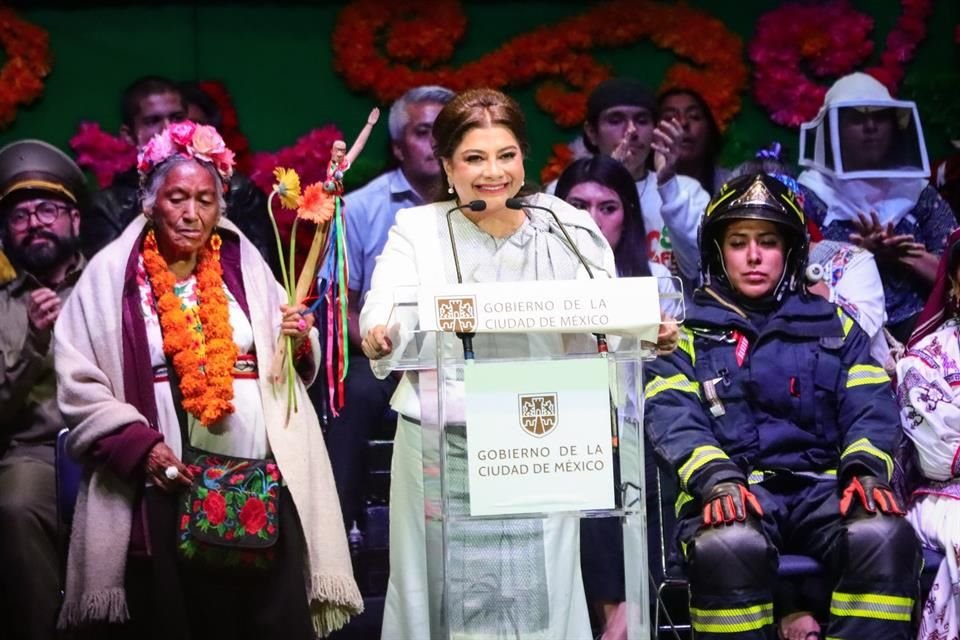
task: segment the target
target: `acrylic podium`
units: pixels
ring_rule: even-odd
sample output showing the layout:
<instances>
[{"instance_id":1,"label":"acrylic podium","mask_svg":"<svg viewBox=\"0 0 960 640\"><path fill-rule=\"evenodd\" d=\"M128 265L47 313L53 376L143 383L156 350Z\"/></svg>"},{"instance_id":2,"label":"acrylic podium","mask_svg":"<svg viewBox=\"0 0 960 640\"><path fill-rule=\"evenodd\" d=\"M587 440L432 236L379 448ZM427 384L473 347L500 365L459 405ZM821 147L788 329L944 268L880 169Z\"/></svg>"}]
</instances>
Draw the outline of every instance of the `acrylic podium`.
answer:
<instances>
[{"instance_id":1,"label":"acrylic podium","mask_svg":"<svg viewBox=\"0 0 960 640\"><path fill-rule=\"evenodd\" d=\"M581 519L602 519L604 553L623 554L628 637L633 640L650 638L643 440L643 360L653 358L662 309L673 323L683 321L683 302L675 279L627 278L622 279L446 285L430 289L398 289L387 327L394 349L389 357L371 363L378 377L393 371L405 372L394 405L402 419L420 425L422 468L427 588L432 639L590 640L591 635L581 569Z\"/></svg>"}]
</instances>

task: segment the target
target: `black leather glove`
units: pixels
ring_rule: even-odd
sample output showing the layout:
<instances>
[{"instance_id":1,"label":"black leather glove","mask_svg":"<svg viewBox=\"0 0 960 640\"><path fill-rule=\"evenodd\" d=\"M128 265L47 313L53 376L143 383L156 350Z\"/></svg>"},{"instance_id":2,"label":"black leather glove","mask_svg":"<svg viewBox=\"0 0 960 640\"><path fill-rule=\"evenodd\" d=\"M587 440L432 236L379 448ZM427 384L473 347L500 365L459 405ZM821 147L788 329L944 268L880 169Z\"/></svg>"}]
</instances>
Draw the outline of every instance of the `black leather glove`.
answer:
<instances>
[{"instance_id":1,"label":"black leather glove","mask_svg":"<svg viewBox=\"0 0 960 640\"><path fill-rule=\"evenodd\" d=\"M717 484L708 491L703 500L703 525L708 526L722 526L745 521L749 511L760 518L763 514L763 510L756 498L745 484L733 481L725 481Z\"/></svg>"},{"instance_id":2,"label":"black leather glove","mask_svg":"<svg viewBox=\"0 0 960 640\"><path fill-rule=\"evenodd\" d=\"M855 504L860 504L868 513L875 513L879 510L883 514L902 517L906 514L888 483L880 478L870 475L859 475L852 477L843 492L840 502L840 514L845 517L849 515Z\"/></svg>"}]
</instances>

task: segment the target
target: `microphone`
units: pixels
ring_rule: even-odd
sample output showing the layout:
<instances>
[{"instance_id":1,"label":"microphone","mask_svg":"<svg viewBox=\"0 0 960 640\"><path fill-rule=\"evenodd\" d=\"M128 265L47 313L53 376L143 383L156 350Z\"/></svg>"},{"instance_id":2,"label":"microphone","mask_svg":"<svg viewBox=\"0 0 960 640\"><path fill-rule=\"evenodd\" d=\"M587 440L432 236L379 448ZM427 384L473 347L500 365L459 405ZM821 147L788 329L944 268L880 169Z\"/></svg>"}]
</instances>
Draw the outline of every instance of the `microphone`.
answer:
<instances>
[{"instance_id":1,"label":"microphone","mask_svg":"<svg viewBox=\"0 0 960 640\"><path fill-rule=\"evenodd\" d=\"M590 279L595 279L593 272L569 235L565 227L552 209L543 206L526 203L519 198L513 197L506 200L505 204L507 208L517 210L526 208L542 210L548 212L554 220L561 231L568 245L586 271ZM615 406L611 401L611 442L614 455L618 455L619 447L619 429ZM607 336L603 333L594 333L597 343L597 352L605 357L608 352Z\"/></svg>"},{"instance_id":2,"label":"microphone","mask_svg":"<svg viewBox=\"0 0 960 640\"><path fill-rule=\"evenodd\" d=\"M590 279L596 279L588 264L571 238L565 227L553 210L547 207L528 203L517 197L507 198L505 202L506 207L510 209L519 210L526 208L542 210L549 213L556 223L569 247L573 252L587 273ZM596 333L599 353L608 353L608 347L605 334L601 333Z\"/></svg>"},{"instance_id":3,"label":"microphone","mask_svg":"<svg viewBox=\"0 0 960 640\"><path fill-rule=\"evenodd\" d=\"M573 242L566 229L552 209L543 206L527 203L519 198L513 197L507 199L505 203L507 208L515 210L520 210L525 208L536 209L548 212L553 218L570 248L575 254L580 263L586 271L590 279L595 279L594 275L592 271L574 242Z\"/></svg>"},{"instance_id":4,"label":"microphone","mask_svg":"<svg viewBox=\"0 0 960 640\"><path fill-rule=\"evenodd\" d=\"M458 284L462 284L462 277L451 219L451 214L456 211L465 209L467 208L474 212L481 212L485 210L487 205L485 201L477 199L451 208L446 213L446 219L455 268ZM463 346L465 360L474 360L474 353L472 339L475 334L469 333L457 332L457 336L461 339Z\"/></svg>"},{"instance_id":5,"label":"microphone","mask_svg":"<svg viewBox=\"0 0 960 640\"><path fill-rule=\"evenodd\" d=\"M467 208L474 212L480 212L486 210L486 202L478 199L450 208L446 213L446 218L455 267L458 283L462 285L462 278L460 265L452 227L451 216L453 212Z\"/></svg>"}]
</instances>

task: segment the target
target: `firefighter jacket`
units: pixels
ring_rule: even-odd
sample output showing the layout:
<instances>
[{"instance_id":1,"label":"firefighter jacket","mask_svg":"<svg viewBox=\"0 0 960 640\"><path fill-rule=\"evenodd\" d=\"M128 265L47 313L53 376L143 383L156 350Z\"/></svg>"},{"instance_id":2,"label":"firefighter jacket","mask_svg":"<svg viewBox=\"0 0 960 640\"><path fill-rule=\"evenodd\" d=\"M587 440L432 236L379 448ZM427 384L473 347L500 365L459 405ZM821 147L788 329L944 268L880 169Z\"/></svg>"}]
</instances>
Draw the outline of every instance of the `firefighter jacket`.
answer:
<instances>
[{"instance_id":1,"label":"firefighter jacket","mask_svg":"<svg viewBox=\"0 0 960 640\"><path fill-rule=\"evenodd\" d=\"M645 386L645 428L656 453L677 471L681 490L698 498L715 483L726 480L756 480L756 474L787 472L818 475L839 473L843 481L851 474L869 474L889 480L893 469L891 455L899 430L897 407L887 373L870 357L868 337L841 308L819 297L789 292L758 329L748 314L715 288L706 287L696 290L676 351L649 364Z\"/></svg>"}]
</instances>

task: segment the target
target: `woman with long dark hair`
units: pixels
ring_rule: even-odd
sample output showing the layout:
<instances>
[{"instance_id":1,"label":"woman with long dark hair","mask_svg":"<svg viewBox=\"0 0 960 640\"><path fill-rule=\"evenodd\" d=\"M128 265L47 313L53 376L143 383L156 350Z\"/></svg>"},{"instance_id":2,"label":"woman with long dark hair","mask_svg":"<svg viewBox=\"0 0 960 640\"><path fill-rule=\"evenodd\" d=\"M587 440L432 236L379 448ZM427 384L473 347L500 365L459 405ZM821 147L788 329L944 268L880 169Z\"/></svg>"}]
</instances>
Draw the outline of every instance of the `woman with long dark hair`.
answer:
<instances>
[{"instance_id":1,"label":"woman with long dark hair","mask_svg":"<svg viewBox=\"0 0 960 640\"><path fill-rule=\"evenodd\" d=\"M716 161L722 146L723 141L719 126L709 106L699 93L689 88L677 87L664 92L658 98L658 111L661 120L675 119L681 126L683 133L679 143L680 153L677 165L677 173L696 179L707 192L713 196L730 176L729 170L717 166Z\"/></svg>"},{"instance_id":2,"label":"woman with long dark hair","mask_svg":"<svg viewBox=\"0 0 960 640\"><path fill-rule=\"evenodd\" d=\"M609 157L600 155L581 159L571 164L558 179L555 195L576 207L588 211L594 219L613 249L619 276L652 276L646 252L646 232L641 211L640 203L632 177L621 163Z\"/></svg>"}]
</instances>

